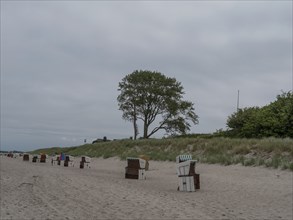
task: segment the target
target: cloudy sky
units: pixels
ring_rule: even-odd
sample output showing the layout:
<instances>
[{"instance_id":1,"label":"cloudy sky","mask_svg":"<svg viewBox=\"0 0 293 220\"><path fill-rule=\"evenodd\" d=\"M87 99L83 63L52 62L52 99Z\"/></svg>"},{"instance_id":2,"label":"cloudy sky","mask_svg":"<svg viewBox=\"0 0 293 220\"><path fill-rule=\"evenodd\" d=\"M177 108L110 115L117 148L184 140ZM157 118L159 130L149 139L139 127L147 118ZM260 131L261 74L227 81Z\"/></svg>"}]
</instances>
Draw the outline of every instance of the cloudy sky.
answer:
<instances>
[{"instance_id":1,"label":"cloudy sky","mask_svg":"<svg viewBox=\"0 0 293 220\"><path fill-rule=\"evenodd\" d=\"M292 89L292 1L159 1L85 1L1 1L1 150L29 150L57 146L74 146L105 136L109 139L128 138L133 135L132 123L122 120L122 112L117 109L118 84L122 78L136 70L145 70L158 71L169 77L174 77L183 85L185 93L184 99L193 102L199 118L199 124L191 127L191 133L206 133L226 128L226 118L235 111L237 106L237 91L240 91L239 107L263 106L275 100L277 94ZM161 132L153 136L159 138L165 133Z\"/></svg>"}]
</instances>

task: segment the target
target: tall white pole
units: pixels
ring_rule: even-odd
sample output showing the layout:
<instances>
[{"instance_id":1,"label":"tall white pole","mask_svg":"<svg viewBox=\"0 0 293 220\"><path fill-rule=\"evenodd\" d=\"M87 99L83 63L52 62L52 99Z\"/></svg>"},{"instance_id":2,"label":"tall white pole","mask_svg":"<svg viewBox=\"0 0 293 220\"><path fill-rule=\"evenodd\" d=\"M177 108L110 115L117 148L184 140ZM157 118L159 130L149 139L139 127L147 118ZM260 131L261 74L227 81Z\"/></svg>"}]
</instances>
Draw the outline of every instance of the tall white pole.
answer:
<instances>
[{"instance_id":1,"label":"tall white pole","mask_svg":"<svg viewBox=\"0 0 293 220\"><path fill-rule=\"evenodd\" d=\"M239 109L239 90L238 90L237 103L237 113Z\"/></svg>"}]
</instances>

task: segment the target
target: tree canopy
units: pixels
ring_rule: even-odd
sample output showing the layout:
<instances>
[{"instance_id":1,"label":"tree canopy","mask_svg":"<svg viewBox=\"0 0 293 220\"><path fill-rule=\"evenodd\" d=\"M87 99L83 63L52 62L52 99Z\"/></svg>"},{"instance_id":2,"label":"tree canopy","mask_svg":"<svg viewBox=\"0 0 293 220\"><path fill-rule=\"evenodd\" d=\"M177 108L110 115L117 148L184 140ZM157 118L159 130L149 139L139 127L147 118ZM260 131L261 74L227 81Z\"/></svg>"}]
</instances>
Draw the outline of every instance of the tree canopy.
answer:
<instances>
[{"instance_id":1,"label":"tree canopy","mask_svg":"<svg viewBox=\"0 0 293 220\"><path fill-rule=\"evenodd\" d=\"M167 77L160 72L144 70L137 70L132 73L125 76L119 84L118 90L120 94L117 98L119 108L123 113L122 117L126 120L133 122L134 130L134 138L135 140L139 132L137 124L137 120L141 120L143 123L143 138L148 138L160 130L164 130L169 134L184 134L189 131L191 126L190 121L194 124L198 124L198 117L194 111L193 103L188 101L183 101L183 85L174 78ZM156 125L150 132L149 129L151 124L156 123Z\"/></svg>"},{"instance_id":2,"label":"tree canopy","mask_svg":"<svg viewBox=\"0 0 293 220\"><path fill-rule=\"evenodd\" d=\"M227 127L230 129L229 134L232 136L241 137L245 137L249 138L253 137L257 138L262 137L268 137L272 136L277 137L289 137L293 138L293 96L292 92L283 93L277 96L277 100L261 108L257 107L252 107L241 109L228 117L227 123Z\"/></svg>"}]
</instances>

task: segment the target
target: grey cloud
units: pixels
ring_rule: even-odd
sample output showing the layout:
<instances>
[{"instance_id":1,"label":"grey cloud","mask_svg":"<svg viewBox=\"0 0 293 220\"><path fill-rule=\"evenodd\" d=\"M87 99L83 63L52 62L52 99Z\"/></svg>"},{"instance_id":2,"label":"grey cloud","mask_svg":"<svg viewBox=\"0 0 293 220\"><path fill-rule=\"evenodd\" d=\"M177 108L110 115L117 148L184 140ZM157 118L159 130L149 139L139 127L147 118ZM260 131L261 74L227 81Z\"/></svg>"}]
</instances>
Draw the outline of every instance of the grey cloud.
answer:
<instances>
[{"instance_id":1,"label":"grey cloud","mask_svg":"<svg viewBox=\"0 0 293 220\"><path fill-rule=\"evenodd\" d=\"M180 81L186 93L185 98L195 103L196 111L200 118L200 124L191 128L193 132L212 132L225 126L227 117L236 110L237 90L240 90L240 107L269 104L279 92L291 89L292 57L292 2L204 2L200 1L190 2L57 2L1 2L1 3L1 148L18 148L28 149L53 146L69 146L83 143L84 137L89 140L99 137L117 138L128 137L133 133L131 123L123 121L116 99L118 95L118 82L126 75L137 69L157 70Z\"/></svg>"}]
</instances>

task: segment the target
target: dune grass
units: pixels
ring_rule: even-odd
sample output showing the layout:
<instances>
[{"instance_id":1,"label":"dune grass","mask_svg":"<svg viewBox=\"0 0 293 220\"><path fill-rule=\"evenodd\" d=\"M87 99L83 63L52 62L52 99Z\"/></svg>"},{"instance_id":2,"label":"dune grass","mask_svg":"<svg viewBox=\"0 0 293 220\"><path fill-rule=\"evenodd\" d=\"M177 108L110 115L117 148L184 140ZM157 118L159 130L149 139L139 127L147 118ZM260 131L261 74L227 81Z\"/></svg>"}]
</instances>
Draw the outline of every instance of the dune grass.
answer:
<instances>
[{"instance_id":1,"label":"dune grass","mask_svg":"<svg viewBox=\"0 0 293 220\"><path fill-rule=\"evenodd\" d=\"M234 164L241 164L244 166L259 166L293 170L293 139L288 138L284 139L271 138L257 139L235 139L218 137L216 138L191 138L157 139L135 140L122 140L118 141L102 142L94 144L86 144L81 146L64 148L55 148L39 149L30 153L35 153L58 154L62 152L68 154L75 156L86 155L92 157L101 157L105 158L114 157L119 157L124 160L127 157L136 157L140 155L148 155L152 160L167 161L175 161L176 156L180 154L190 154L201 163L229 165Z\"/></svg>"}]
</instances>

